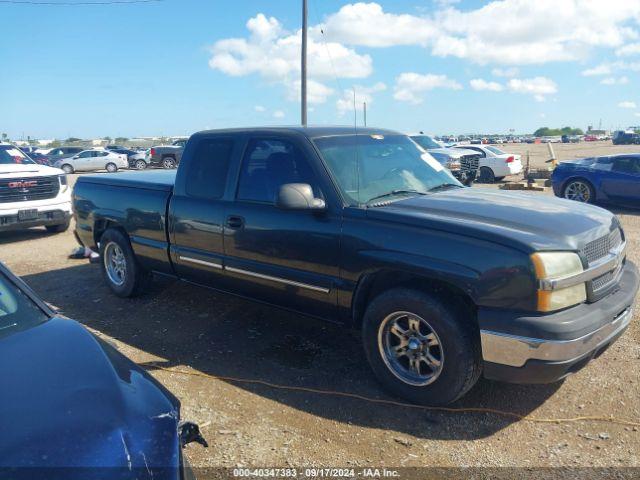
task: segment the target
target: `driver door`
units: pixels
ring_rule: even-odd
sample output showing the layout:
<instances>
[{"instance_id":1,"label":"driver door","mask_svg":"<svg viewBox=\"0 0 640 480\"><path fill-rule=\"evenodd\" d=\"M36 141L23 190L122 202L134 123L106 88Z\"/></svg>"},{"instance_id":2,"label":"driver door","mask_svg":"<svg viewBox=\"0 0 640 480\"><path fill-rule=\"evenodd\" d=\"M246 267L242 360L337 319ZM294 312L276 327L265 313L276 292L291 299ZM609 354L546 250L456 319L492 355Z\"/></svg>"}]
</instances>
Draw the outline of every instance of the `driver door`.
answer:
<instances>
[{"instance_id":1,"label":"driver door","mask_svg":"<svg viewBox=\"0 0 640 480\"><path fill-rule=\"evenodd\" d=\"M339 263L341 212L336 202L326 194L330 186L320 167L318 157L310 146L295 138L254 138L249 139L240 170L235 200L228 205L224 229L225 269L233 290L246 296L315 316L332 317L336 310ZM305 183L312 186L315 196L326 200L327 209L321 212L286 210L277 207L275 201L280 186L287 183Z\"/></svg>"},{"instance_id":2,"label":"driver door","mask_svg":"<svg viewBox=\"0 0 640 480\"><path fill-rule=\"evenodd\" d=\"M91 166L93 159L93 151L86 150L82 152L73 158L73 167L75 171L87 171L91 170Z\"/></svg>"}]
</instances>

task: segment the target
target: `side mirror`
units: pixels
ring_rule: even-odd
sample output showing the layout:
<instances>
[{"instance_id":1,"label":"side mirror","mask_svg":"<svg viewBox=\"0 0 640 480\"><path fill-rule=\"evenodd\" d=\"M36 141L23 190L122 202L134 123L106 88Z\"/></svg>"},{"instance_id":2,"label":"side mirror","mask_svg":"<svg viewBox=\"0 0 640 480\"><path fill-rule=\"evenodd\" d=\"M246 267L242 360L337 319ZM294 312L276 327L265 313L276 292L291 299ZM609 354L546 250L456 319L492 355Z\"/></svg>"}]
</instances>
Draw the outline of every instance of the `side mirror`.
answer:
<instances>
[{"instance_id":1,"label":"side mirror","mask_svg":"<svg viewBox=\"0 0 640 480\"><path fill-rule=\"evenodd\" d=\"M72 157L72 159L76 159L80 158L79 155L76 155Z\"/></svg>"},{"instance_id":2,"label":"side mirror","mask_svg":"<svg viewBox=\"0 0 640 480\"><path fill-rule=\"evenodd\" d=\"M313 191L310 184L294 183L284 184L280 187L275 205L279 208L291 210L311 210L318 211L325 210L326 206L324 200L314 197Z\"/></svg>"}]
</instances>

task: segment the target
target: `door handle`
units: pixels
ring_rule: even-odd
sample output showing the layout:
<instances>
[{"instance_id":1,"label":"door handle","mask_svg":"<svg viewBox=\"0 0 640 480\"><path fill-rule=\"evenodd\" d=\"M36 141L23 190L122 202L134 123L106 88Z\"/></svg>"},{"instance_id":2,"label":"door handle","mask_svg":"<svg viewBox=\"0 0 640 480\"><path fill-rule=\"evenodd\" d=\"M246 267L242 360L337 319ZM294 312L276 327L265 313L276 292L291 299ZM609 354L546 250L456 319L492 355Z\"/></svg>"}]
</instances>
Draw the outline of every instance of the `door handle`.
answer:
<instances>
[{"instance_id":1,"label":"door handle","mask_svg":"<svg viewBox=\"0 0 640 480\"><path fill-rule=\"evenodd\" d=\"M244 225L244 220L242 217L238 216L228 216L226 222L226 224L229 228L238 229L242 228Z\"/></svg>"}]
</instances>

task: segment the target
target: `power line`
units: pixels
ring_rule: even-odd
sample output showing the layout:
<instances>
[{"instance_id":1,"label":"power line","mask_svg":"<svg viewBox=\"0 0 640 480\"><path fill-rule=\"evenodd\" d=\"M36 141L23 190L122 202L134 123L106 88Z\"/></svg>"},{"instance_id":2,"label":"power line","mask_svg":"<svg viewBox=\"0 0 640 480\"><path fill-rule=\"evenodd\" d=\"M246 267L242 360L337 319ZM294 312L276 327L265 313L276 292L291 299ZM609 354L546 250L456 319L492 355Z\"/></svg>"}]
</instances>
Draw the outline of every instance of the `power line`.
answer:
<instances>
[{"instance_id":1,"label":"power line","mask_svg":"<svg viewBox=\"0 0 640 480\"><path fill-rule=\"evenodd\" d=\"M126 4L155 3L162 2L165 0L109 0L89 2L79 1L81 2L73 2L65 1L61 2L49 1L27 0L0 0L0 3L5 4L37 5L54 6L80 6L103 5Z\"/></svg>"}]
</instances>

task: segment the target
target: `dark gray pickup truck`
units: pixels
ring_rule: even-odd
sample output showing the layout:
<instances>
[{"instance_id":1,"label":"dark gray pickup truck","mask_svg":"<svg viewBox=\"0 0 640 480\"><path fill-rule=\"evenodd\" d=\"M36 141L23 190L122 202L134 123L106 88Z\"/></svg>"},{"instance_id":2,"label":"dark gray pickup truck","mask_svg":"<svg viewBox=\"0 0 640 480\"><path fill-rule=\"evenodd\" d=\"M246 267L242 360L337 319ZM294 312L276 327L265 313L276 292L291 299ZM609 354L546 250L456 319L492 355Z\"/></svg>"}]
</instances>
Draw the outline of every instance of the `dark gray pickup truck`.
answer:
<instances>
[{"instance_id":1,"label":"dark gray pickup truck","mask_svg":"<svg viewBox=\"0 0 640 480\"><path fill-rule=\"evenodd\" d=\"M383 129L322 128L240 129L200 132L190 137L177 173L168 171L122 173L79 177L74 190L73 201L78 237L85 246L100 249L105 280L117 296L139 295L154 272L360 329L367 358L380 382L395 394L422 404L446 404L462 396L480 376L507 381L537 383L556 381L581 368L611 345L628 327L639 282L638 270L626 257L626 237L616 217L605 209L554 198L463 187L450 173L407 136Z\"/></svg>"}]
</instances>

